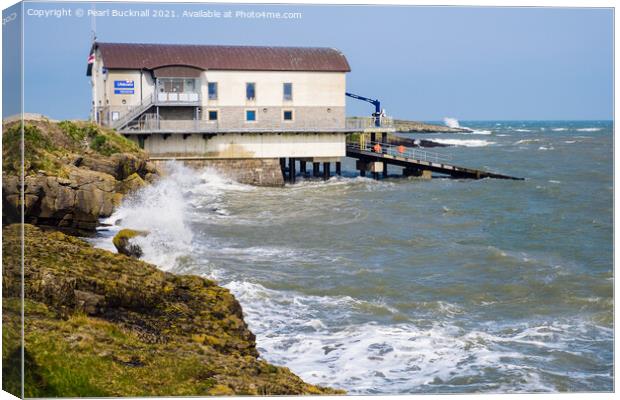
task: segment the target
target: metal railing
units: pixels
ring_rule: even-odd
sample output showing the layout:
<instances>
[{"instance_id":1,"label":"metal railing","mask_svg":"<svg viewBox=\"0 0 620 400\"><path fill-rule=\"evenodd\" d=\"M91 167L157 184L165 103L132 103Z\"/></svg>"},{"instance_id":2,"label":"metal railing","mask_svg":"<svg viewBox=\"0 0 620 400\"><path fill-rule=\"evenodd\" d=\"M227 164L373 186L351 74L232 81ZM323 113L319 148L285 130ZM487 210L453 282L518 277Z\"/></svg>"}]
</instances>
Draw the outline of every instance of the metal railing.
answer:
<instances>
[{"instance_id":1,"label":"metal railing","mask_svg":"<svg viewBox=\"0 0 620 400\"><path fill-rule=\"evenodd\" d=\"M181 105L199 105L201 102L201 96L197 93L176 93L161 92L157 93L153 93L149 96L143 98L139 104L127 106L123 109L119 119L115 120L108 118L109 126L116 129L123 128L146 111L152 106L161 105L170 105L174 104Z\"/></svg>"},{"instance_id":2,"label":"metal railing","mask_svg":"<svg viewBox=\"0 0 620 400\"><path fill-rule=\"evenodd\" d=\"M154 94L147 97L142 99L140 103L136 105L128 107L126 112L117 120L113 120L110 122L110 126L115 129L122 128L136 118L142 113L144 112L154 104L155 98Z\"/></svg>"},{"instance_id":3,"label":"metal railing","mask_svg":"<svg viewBox=\"0 0 620 400\"><path fill-rule=\"evenodd\" d=\"M166 132L174 132L178 131L183 133L190 132L218 130L218 122L214 121L193 119L191 120L180 120L158 119L155 114L143 114L140 118L128 125L123 131L140 132L155 132L159 131Z\"/></svg>"},{"instance_id":4,"label":"metal railing","mask_svg":"<svg viewBox=\"0 0 620 400\"><path fill-rule=\"evenodd\" d=\"M386 143L371 141L365 141L361 139L359 140L351 140L347 141L347 148L392 156L431 162L438 163L444 163L452 160L451 156L435 152L409 147L402 145L394 145Z\"/></svg>"},{"instance_id":5,"label":"metal railing","mask_svg":"<svg viewBox=\"0 0 620 400\"><path fill-rule=\"evenodd\" d=\"M156 104L175 104L179 103L188 104L201 104L201 97L199 93L195 92L180 93L176 92L157 92Z\"/></svg>"},{"instance_id":6,"label":"metal railing","mask_svg":"<svg viewBox=\"0 0 620 400\"><path fill-rule=\"evenodd\" d=\"M356 129L360 130L382 128L394 128L394 123L393 118L388 116L381 116L379 117L357 117L347 118L346 123L346 128L352 130ZM376 123L378 118L379 125L378 127Z\"/></svg>"},{"instance_id":7,"label":"metal railing","mask_svg":"<svg viewBox=\"0 0 620 400\"><path fill-rule=\"evenodd\" d=\"M153 133L160 132L179 132L183 133L200 132L290 132L345 132L346 130L341 122L334 122L332 126L328 121L304 120L299 121L265 121L245 122L241 121L223 124L218 120L186 119L188 120L168 119L157 119L156 114L144 114L139 118L127 125L123 130L125 132L134 132L138 133L143 132Z\"/></svg>"}]
</instances>

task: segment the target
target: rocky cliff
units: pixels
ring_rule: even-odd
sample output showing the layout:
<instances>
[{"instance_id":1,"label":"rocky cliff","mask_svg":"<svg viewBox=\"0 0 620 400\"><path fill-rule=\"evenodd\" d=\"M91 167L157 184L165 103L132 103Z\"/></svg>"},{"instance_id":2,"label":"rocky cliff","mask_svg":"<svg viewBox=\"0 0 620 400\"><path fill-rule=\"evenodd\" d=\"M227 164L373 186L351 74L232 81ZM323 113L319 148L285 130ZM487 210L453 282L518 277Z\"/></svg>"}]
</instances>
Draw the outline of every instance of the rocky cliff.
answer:
<instances>
[{"instance_id":1,"label":"rocky cliff","mask_svg":"<svg viewBox=\"0 0 620 400\"><path fill-rule=\"evenodd\" d=\"M82 233L94 230L100 218L109 216L115 206L119 204L124 195L155 179L158 173L156 167L147 161L146 154L133 143L115 132L84 122L51 122L43 119L26 121L24 127L24 214L26 222L76 231ZM3 125L3 223L19 222L20 213L20 194L21 154L20 150L21 122L17 121Z\"/></svg>"},{"instance_id":2,"label":"rocky cliff","mask_svg":"<svg viewBox=\"0 0 620 400\"><path fill-rule=\"evenodd\" d=\"M259 359L254 336L244 322L241 306L228 290L200 277L167 273L137 259L94 248L81 239L59 232L88 233L93 231L101 217L109 216L125 195L156 179L159 171L147 161L146 155L131 142L114 132L83 122L52 122L41 118L27 121L24 127L24 208L26 221L41 226L10 224L20 220L21 124L18 120L3 125L3 300L2 363L3 389L20 397L22 349L21 344L21 280L22 228L24 236L24 327L25 397L109 397L130 396L326 394L344 392L307 384L286 368L278 367Z\"/></svg>"},{"instance_id":3,"label":"rocky cliff","mask_svg":"<svg viewBox=\"0 0 620 400\"><path fill-rule=\"evenodd\" d=\"M24 225L26 251L24 264L25 292L25 321L26 397L227 395L327 394L340 392L307 384L287 369L274 366L258 358L254 337L244 321L240 305L227 289L201 277L166 273L147 263L125 256L93 248L83 240L55 231L46 232L31 225ZM16 224L3 228L3 365L19 369L19 324L14 323L19 317L21 225ZM4 371L6 389L15 392L5 378L18 375L9 369Z\"/></svg>"}]
</instances>

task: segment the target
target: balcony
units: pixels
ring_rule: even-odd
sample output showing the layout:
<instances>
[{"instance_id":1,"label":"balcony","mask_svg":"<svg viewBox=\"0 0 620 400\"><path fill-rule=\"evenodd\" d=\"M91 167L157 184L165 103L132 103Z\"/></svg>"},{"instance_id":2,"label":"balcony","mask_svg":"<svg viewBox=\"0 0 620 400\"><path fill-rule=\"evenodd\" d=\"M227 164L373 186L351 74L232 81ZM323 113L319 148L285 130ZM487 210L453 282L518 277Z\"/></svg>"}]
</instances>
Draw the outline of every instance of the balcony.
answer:
<instances>
[{"instance_id":1,"label":"balcony","mask_svg":"<svg viewBox=\"0 0 620 400\"><path fill-rule=\"evenodd\" d=\"M164 105L193 106L200 105L201 101L200 94L193 92L184 92L180 93L174 92L158 92L155 102L155 105Z\"/></svg>"},{"instance_id":2,"label":"balcony","mask_svg":"<svg viewBox=\"0 0 620 400\"><path fill-rule=\"evenodd\" d=\"M156 105L200 105L200 96L199 92L200 84L200 80L195 78L176 78L166 77L164 78L157 78L156 82L155 93L157 94L155 99Z\"/></svg>"}]
</instances>

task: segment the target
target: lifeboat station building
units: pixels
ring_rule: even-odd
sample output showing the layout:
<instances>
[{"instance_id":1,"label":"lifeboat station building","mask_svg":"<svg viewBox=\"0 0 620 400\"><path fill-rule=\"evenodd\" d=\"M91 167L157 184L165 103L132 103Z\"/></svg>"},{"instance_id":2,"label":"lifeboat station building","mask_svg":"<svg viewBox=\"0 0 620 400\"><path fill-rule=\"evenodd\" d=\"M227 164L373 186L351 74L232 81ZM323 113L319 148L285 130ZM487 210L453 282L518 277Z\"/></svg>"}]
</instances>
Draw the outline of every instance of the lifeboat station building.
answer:
<instances>
[{"instance_id":1,"label":"lifeboat station building","mask_svg":"<svg viewBox=\"0 0 620 400\"><path fill-rule=\"evenodd\" d=\"M345 110L346 74L351 71L347 60L340 51L329 48L105 43L94 42L86 69L92 85L92 120L101 125L115 129L147 151L151 160L160 161L175 159L199 166L212 166L243 182L268 185L282 184L287 176L294 181L295 171L306 172L306 162L312 163L313 173L316 177L322 164L323 176L329 176L330 163L340 173L340 159L346 155L345 135L357 129L347 129Z\"/></svg>"}]
</instances>

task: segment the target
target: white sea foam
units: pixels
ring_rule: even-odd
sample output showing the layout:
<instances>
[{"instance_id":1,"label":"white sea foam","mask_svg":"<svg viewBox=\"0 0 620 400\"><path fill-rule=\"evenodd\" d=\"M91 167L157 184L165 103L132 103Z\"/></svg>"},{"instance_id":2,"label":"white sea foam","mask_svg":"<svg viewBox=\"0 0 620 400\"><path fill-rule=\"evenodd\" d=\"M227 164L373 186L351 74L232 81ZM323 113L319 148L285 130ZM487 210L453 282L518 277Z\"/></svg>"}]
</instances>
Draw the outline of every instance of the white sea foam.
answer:
<instances>
[{"instance_id":1,"label":"white sea foam","mask_svg":"<svg viewBox=\"0 0 620 400\"><path fill-rule=\"evenodd\" d=\"M519 132L532 132L532 130L528 129L514 129L514 131Z\"/></svg>"},{"instance_id":2,"label":"white sea foam","mask_svg":"<svg viewBox=\"0 0 620 400\"><path fill-rule=\"evenodd\" d=\"M473 130L470 132L460 132L460 134L468 134L485 135L491 135L493 132L489 130Z\"/></svg>"},{"instance_id":3,"label":"white sea foam","mask_svg":"<svg viewBox=\"0 0 620 400\"><path fill-rule=\"evenodd\" d=\"M452 139L434 138L429 140L443 144L456 146L475 147L484 147L490 145L495 144L495 142L485 140L473 139Z\"/></svg>"},{"instance_id":4,"label":"white sea foam","mask_svg":"<svg viewBox=\"0 0 620 400\"><path fill-rule=\"evenodd\" d=\"M589 128L582 128L576 129L576 131L585 132L593 132L602 130L602 128L599 128L591 127Z\"/></svg>"},{"instance_id":5,"label":"white sea foam","mask_svg":"<svg viewBox=\"0 0 620 400\"><path fill-rule=\"evenodd\" d=\"M516 145L521 144L525 144L537 142L541 141L541 139L523 139L518 141L517 141L513 144Z\"/></svg>"},{"instance_id":6,"label":"white sea foam","mask_svg":"<svg viewBox=\"0 0 620 400\"><path fill-rule=\"evenodd\" d=\"M549 145L550 146L541 146L537 149L543 151L554 150L554 147Z\"/></svg>"},{"instance_id":7,"label":"white sea foam","mask_svg":"<svg viewBox=\"0 0 620 400\"><path fill-rule=\"evenodd\" d=\"M444 120L445 125L451 128L459 128L466 129L469 131L463 132L459 132L455 134L470 134L485 135L489 135L493 133L491 130L483 130L485 129L480 130L474 129L467 127L461 126L458 120L459 119L446 117Z\"/></svg>"},{"instance_id":8,"label":"white sea foam","mask_svg":"<svg viewBox=\"0 0 620 400\"><path fill-rule=\"evenodd\" d=\"M560 128L553 128L550 130L558 132L561 131L567 131L568 129L569 128L562 127Z\"/></svg>"},{"instance_id":9,"label":"white sea foam","mask_svg":"<svg viewBox=\"0 0 620 400\"><path fill-rule=\"evenodd\" d=\"M564 351L569 341L584 333L583 328L557 322L502 328L490 324L487 330L468 330L444 322L422 327L411 321L386 326L371 322L360 324L347 323L364 303L348 296L310 296L292 292L274 291L256 283L233 281L226 285L241 302L250 327L257 336L257 344L262 356L270 362L287 366L308 382L347 389L351 393L391 393L416 392L426 385L450 384L450 379L468 377L479 380L485 367L512 373L515 381L501 389L506 391L557 390L550 384L544 382L538 372L523 364L532 361L548 361L547 356L536 356L514 350L514 346L531 346L548 351ZM447 318L463 313L459 306L439 301L434 311ZM330 315L330 320L323 320L319 315Z\"/></svg>"}]
</instances>

